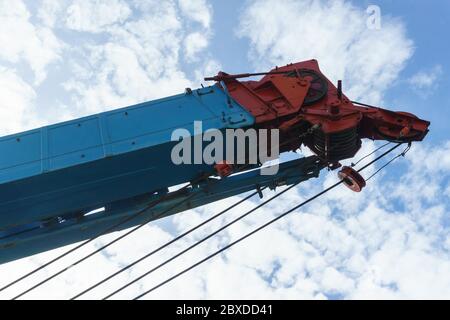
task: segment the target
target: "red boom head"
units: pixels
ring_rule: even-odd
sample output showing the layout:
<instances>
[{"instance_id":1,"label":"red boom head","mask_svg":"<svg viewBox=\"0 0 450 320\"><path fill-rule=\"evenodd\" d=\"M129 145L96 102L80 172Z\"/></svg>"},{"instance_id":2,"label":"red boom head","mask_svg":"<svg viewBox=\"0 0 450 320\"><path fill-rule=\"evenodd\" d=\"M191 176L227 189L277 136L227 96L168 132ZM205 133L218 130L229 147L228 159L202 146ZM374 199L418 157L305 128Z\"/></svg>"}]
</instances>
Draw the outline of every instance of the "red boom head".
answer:
<instances>
[{"instance_id":1,"label":"red boom head","mask_svg":"<svg viewBox=\"0 0 450 320\"><path fill-rule=\"evenodd\" d=\"M221 72L215 77L205 79L219 81L218 85L226 89L231 96L254 116L257 128L279 128L282 132L281 141L282 151L297 148L303 143L321 158L329 163L336 163L340 160L353 157L360 148L362 138L403 142L420 141L424 138L428 131L429 122L418 118L411 114L403 112L395 112L353 102L343 94L339 83L337 88L322 74L316 60L309 60L274 69L266 73L230 75ZM237 79L253 75L265 75L260 81L238 81ZM304 134L310 132L309 136Z\"/></svg>"}]
</instances>

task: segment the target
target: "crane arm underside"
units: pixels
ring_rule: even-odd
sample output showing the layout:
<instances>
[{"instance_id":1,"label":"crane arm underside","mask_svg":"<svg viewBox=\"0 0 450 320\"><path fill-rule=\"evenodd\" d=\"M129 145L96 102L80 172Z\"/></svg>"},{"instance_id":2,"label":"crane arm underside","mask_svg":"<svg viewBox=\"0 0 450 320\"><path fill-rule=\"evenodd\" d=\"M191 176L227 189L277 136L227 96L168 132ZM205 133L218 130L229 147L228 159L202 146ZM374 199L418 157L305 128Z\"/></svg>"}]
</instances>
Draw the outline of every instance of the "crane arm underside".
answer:
<instances>
[{"instance_id":1,"label":"crane arm underside","mask_svg":"<svg viewBox=\"0 0 450 320\"><path fill-rule=\"evenodd\" d=\"M9 230L10 236L5 232L0 232L0 264L66 245L92 238L112 226L116 225L121 221L142 211L139 215L111 231L118 231L171 215L253 190L260 190L264 188L274 189L279 186L290 185L307 180L314 177L318 177L319 173L326 165L315 155L295 160L288 161L280 164L278 173L274 175L261 175L258 169L220 179L210 178L201 183L189 188L182 194L171 197L171 193L146 195L112 203L104 206L106 210L91 214L80 216L75 216L71 219L45 224L39 223L22 226L13 231ZM149 209L149 204L163 196L168 199Z\"/></svg>"}]
</instances>

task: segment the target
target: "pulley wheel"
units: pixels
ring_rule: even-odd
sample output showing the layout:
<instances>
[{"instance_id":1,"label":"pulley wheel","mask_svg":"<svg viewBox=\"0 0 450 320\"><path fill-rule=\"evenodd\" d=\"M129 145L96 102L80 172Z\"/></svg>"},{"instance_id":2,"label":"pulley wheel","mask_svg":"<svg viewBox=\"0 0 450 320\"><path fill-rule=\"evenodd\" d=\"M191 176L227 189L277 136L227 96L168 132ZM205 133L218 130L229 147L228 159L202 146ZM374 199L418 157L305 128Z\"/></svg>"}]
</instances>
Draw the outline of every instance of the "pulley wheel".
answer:
<instances>
[{"instance_id":1,"label":"pulley wheel","mask_svg":"<svg viewBox=\"0 0 450 320\"><path fill-rule=\"evenodd\" d=\"M352 168L347 166L345 166L338 172L338 176L348 188L355 192L359 192L366 186L366 182L364 178L356 171Z\"/></svg>"},{"instance_id":2,"label":"pulley wheel","mask_svg":"<svg viewBox=\"0 0 450 320\"><path fill-rule=\"evenodd\" d=\"M286 74L286 76L291 77L295 77L299 76L303 78L307 78L310 82L310 87L303 103L303 106L311 105L319 101L324 98L328 91L328 83L326 79L322 75L317 72L313 70L307 69L298 69L300 70L295 70Z\"/></svg>"}]
</instances>

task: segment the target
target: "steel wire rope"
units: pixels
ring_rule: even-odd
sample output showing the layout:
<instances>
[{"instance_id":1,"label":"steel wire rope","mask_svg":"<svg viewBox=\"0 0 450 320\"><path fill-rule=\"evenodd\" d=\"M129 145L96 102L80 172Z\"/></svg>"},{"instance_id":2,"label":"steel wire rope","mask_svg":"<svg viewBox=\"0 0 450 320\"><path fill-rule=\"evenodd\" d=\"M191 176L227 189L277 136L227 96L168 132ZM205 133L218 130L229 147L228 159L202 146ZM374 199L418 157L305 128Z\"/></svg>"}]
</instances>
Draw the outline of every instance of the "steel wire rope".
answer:
<instances>
[{"instance_id":1,"label":"steel wire rope","mask_svg":"<svg viewBox=\"0 0 450 320\"><path fill-rule=\"evenodd\" d=\"M234 219L230 222L221 227L195 243L173 256L144 274L138 277L115 291L102 299L105 300L109 298L134 283L138 281L149 274L157 270L171 261L186 253L215 235L237 222L241 220L245 217L249 215L253 212L285 193L299 184L301 182L296 182L298 183L293 184L270 198L263 202L259 204L242 215Z\"/></svg>"},{"instance_id":2,"label":"steel wire rope","mask_svg":"<svg viewBox=\"0 0 450 320\"><path fill-rule=\"evenodd\" d=\"M237 202L216 214L197 225L184 232L178 236L169 241L142 257L136 260L132 263L105 278L84 290L71 298L71 300L76 299L89 292L118 275L132 267L138 263L151 256L186 236L196 230L217 218L242 203L248 200L260 192L256 191L241 199ZM266 187L260 189L262 192Z\"/></svg>"},{"instance_id":3,"label":"steel wire rope","mask_svg":"<svg viewBox=\"0 0 450 320\"><path fill-rule=\"evenodd\" d=\"M305 205L338 186L344 181L342 179L334 184L290 209L264 224L215 252L209 255L205 258L199 261L187 268L177 273L173 276L167 279L155 286L139 295L133 299L136 300L161 287L182 275L221 253L265 228ZM362 171L385 156L399 147L403 143L398 143L387 151L359 169L358 172ZM154 268L137 278L137 279L141 279L153 271ZM136 282L136 279L123 286L122 288L126 287L130 284ZM114 293L119 291L117 290L105 298L111 297Z\"/></svg>"}]
</instances>

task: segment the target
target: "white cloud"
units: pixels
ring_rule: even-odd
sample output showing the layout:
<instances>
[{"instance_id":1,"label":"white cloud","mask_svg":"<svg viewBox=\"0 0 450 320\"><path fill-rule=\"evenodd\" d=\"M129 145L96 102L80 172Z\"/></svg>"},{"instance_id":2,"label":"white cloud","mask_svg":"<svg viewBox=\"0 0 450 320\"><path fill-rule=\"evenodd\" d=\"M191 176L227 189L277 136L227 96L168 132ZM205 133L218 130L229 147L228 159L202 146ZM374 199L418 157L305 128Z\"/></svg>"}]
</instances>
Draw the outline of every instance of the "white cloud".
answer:
<instances>
[{"instance_id":1,"label":"white cloud","mask_svg":"<svg viewBox=\"0 0 450 320\"><path fill-rule=\"evenodd\" d=\"M37 12L37 16L42 22L45 26L52 28L55 26L57 19L59 16L63 8L63 3L66 1L43 0L40 7L39 7Z\"/></svg>"},{"instance_id":2,"label":"white cloud","mask_svg":"<svg viewBox=\"0 0 450 320\"><path fill-rule=\"evenodd\" d=\"M39 85L47 76L47 68L53 62L57 82L53 86L61 85L67 92L55 91L54 95L62 93L55 101L46 105L42 117L54 121L73 118L117 107L178 93L186 87L195 86L192 80L197 80L198 71L213 60L204 55L209 44L210 24L212 15L211 6L201 1L184 1L179 4L175 1L139 1L127 2L122 0L106 1L101 0L89 1L54 1L44 0L40 2L35 13L36 20L22 1L11 2L0 0L0 44L4 48L0 53L0 64L4 60L9 64L19 66L21 78L29 77L21 71L27 69L20 65L24 61L35 74L34 84ZM182 62L189 62L194 69L191 76L185 74L181 67Z\"/></svg>"},{"instance_id":3,"label":"white cloud","mask_svg":"<svg viewBox=\"0 0 450 320\"><path fill-rule=\"evenodd\" d=\"M185 51L186 57L188 61L195 59L198 53L199 52L205 49L208 45L208 40L206 36L205 35L198 32L195 32L190 34L186 37L184 41Z\"/></svg>"},{"instance_id":4,"label":"white cloud","mask_svg":"<svg viewBox=\"0 0 450 320\"><path fill-rule=\"evenodd\" d=\"M206 2L208 1L202 0L178 0L179 6L182 13L184 15L190 19L203 25L204 28L209 28L211 23L212 17L212 12L211 5Z\"/></svg>"},{"instance_id":5,"label":"white cloud","mask_svg":"<svg viewBox=\"0 0 450 320\"><path fill-rule=\"evenodd\" d=\"M446 196L450 198L450 184L448 184L445 190L445 194L448 195Z\"/></svg>"},{"instance_id":6,"label":"white cloud","mask_svg":"<svg viewBox=\"0 0 450 320\"><path fill-rule=\"evenodd\" d=\"M332 293L335 292L343 293L347 293L352 291L354 286L354 281L332 267L328 267L324 270L321 282L324 291Z\"/></svg>"},{"instance_id":7,"label":"white cloud","mask_svg":"<svg viewBox=\"0 0 450 320\"><path fill-rule=\"evenodd\" d=\"M434 67L428 70L420 71L418 72L408 79L409 84L415 89L423 93L427 93L430 90L436 89L438 85L438 81L441 76L443 72L443 69L441 65L435 65ZM426 89L428 91L422 91Z\"/></svg>"},{"instance_id":8,"label":"white cloud","mask_svg":"<svg viewBox=\"0 0 450 320\"><path fill-rule=\"evenodd\" d=\"M104 31L105 27L110 26L116 23L122 23L130 16L131 10L125 1L119 0L94 0L92 1L76 0L67 8L67 17L66 24L69 29L80 31L94 32L95 33Z\"/></svg>"},{"instance_id":9,"label":"white cloud","mask_svg":"<svg viewBox=\"0 0 450 320\"><path fill-rule=\"evenodd\" d=\"M449 160L450 147L442 150L442 165L437 169L414 155L428 152L430 145L414 151L402 162L406 173L399 182L397 177L371 180L367 188L355 197L361 202L360 209L353 213L340 204L350 203L353 197L335 197L346 188L342 187L289 216L191 272L186 274L146 298L153 299L207 298L212 299L297 299L346 298L377 299L450 298L450 254L448 250L448 228L441 225L442 219L449 213L448 203L441 200L445 195L436 194L433 203L441 203L444 207L439 214L433 214L433 207L422 201L411 203L411 198L420 194L420 188L425 183L438 185L450 179L445 163ZM157 247L173 236L154 223L106 250L105 254L96 257L26 297L30 298L68 298L124 265ZM320 190L327 179L306 182L274 203L260 210L208 242L119 294L114 298L131 298L193 263ZM110 282L88 294L85 298L100 298L163 261L220 226L253 207L254 202L250 201L191 235ZM232 198L169 218L176 227L174 234L178 234L236 201ZM0 271L9 271L11 276L16 276L67 249L63 249L0 266ZM23 284L24 289L45 274L49 275L77 257L73 257ZM113 233L96 242L97 247L116 237ZM91 246L75 255L79 257L95 248ZM6 297L20 290L20 286L7 295L1 295ZM408 192L401 191L404 186L410 186ZM274 193L265 191L265 199ZM396 208L391 207L393 202L397 202Z\"/></svg>"},{"instance_id":10,"label":"white cloud","mask_svg":"<svg viewBox=\"0 0 450 320\"><path fill-rule=\"evenodd\" d=\"M147 297L151 299L222 298L228 299L277 298L297 299L352 298L450 298L450 241L449 235L450 145L450 140L437 147L427 144L414 146L406 158L375 177L359 195L341 187L337 189L166 286ZM74 78L64 84L69 93L73 95L72 116L91 113L113 107L171 94L220 69L220 62L209 58L205 48L195 54L204 57L191 77L182 72L186 37L192 34L213 34L210 29L211 9L203 1L159 2L126 2L132 12L124 19L120 10L110 11L108 18L96 20L98 7L92 7L93 13L79 8L89 16L73 16L82 35L72 40L71 51L63 56ZM402 67L412 53L412 41L408 39L400 22L383 18L382 30L366 30L364 11L345 2L303 1L258 1L248 5L242 16L241 36L250 39L256 68L264 70L274 65L317 57L324 72L334 80L343 78L352 98L363 96L365 100L379 101L390 82L395 81ZM151 224L130 237L29 294L26 298L68 298L190 227L238 200L234 197ZM269 219L316 193L336 179L335 173L324 174L322 179L309 181L188 254L123 292L116 297L131 298L263 223ZM35 119L32 112L36 93L13 69L1 67L0 72L0 116L8 120L1 123L4 130L15 131L29 116ZM256 201L249 201L221 218L90 293L85 298L100 298L183 249L196 240L253 207ZM118 236L116 232L106 236L8 291L0 293L0 297L8 298ZM67 250L60 249L0 266L0 286ZM50 15L39 15L45 25L54 26L64 20L64 9L46 8ZM374 149L374 143L365 143L360 154L366 154ZM8 54L10 64L21 49ZM192 8L209 9L201 14ZM363 175L367 175L375 170L372 166ZM174 229L162 228L169 222ZM274 193L266 192L265 199Z\"/></svg>"},{"instance_id":11,"label":"white cloud","mask_svg":"<svg viewBox=\"0 0 450 320\"><path fill-rule=\"evenodd\" d=\"M195 80L194 82L198 84L203 83L204 83L204 78L210 75L215 75L220 70L222 70L222 66L221 66L220 62L214 59L205 59L202 65L199 66L195 72Z\"/></svg>"},{"instance_id":12,"label":"white cloud","mask_svg":"<svg viewBox=\"0 0 450 320\"><path fill-rule=\"evenodd\" d=\"M0 66L0 119L2 119L2 124L0 127L0 135L11 134L28 126L27 122L30 122L33 112L33 107L36 94L33 88L19 77L15 71Z\"/></svg>"},{"instance_id":13,"label":"white cloud","mask_svg":"<svg viewBox=\"0 0 450 320\"><path fill-rule=\"evenodd\" d=\"M23 59L30 67L33 71L35 76L35 84L40 84L46 77L46 69L48 65L60 59L63 46L62 42L58 40L50 29L46 27L35 26L30 21L30 13L25 5L21 0L15 1L0 0L0 46L3 48L0 51L0 58L12 63L17 63Z\"/></svg>"},{"instance_id":14,"label":"white cloud","mask_svg":"<svg viewBox=\"0 0 450 320\"><path fill-rule=\"evenodd\" d=\"M371 30L367 28L366 23L368 17L365 8L359 8L346 1L323 1L261 0L252 2L242 13L241 23L237 32L239 36L250 39L251 46L250 59L258 70L265 70L277 65L306 60L314 58L319 61L321 69L332 81L343 80L346 94L353 99L361 99L373 103L379 103L385 90L390 87L413 52L413 45L411 40L407 38L403 24L394 19L383 17L381 30Z\"/></svg>"},{"instance_id":15,"label":"white cloud","mask_svg":"<svg viewBox=\"0 0 450 320\"><path fill-rule=\"evenodd\" d=\"M193 86L192 77L188 77L180 68L181 61L197 61L199 56L208 47L208 40L201 35L210 32L201 26L190 26L180 13L179 9L174 1L156 2L137 2L131 5L132 15L121 25L117 19L110 18L108 24L100 23L83 30L93 30L93 32L104 32L106 41L99 41L95 44L87 44L79 48L80 58L73 62L75 78L65 84L65 88L74 94L74 103L78 114L85 114L165 96L181 92L180 88ZM95 23L97 15L104 15L99 7L90 7L79 10L90 12L92 16L84 18ZM117 13L125 10L113 10ZM79 6L85 3L80 1ZM209 6L204 7L209 10Z\"/></svg>"}]
</instances>

